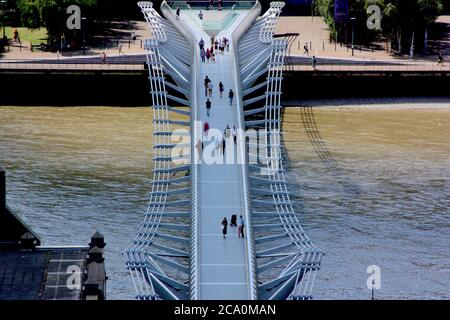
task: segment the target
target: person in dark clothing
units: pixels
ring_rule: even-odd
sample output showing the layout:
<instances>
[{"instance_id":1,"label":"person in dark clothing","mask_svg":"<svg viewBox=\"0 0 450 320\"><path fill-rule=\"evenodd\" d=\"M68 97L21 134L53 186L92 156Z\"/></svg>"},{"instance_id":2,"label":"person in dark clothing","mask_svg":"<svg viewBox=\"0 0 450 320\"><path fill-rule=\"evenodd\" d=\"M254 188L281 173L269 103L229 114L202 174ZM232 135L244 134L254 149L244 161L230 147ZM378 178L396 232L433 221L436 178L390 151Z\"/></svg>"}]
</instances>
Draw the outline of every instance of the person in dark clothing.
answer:
<instances>
[{"instance_id":1,"label":"person in dark clothing","mask_svg":"<svg viewBox=\"0 0 450 320\"><path fill-rule=\"evenodd\" d=\"M224 136L222 139L222 154L225 155L226 140Z\"/></svg>"},{"instance_id":2,"label":"person in dark clothing","mask_svg":"<svg viewBox=\"0 0 450 320\"><path fill-rule=\"evenodd\" d=\"M229 97L230 106L232 106L233 96L234 98L234 91L233 93L232 89L230 89L228 97Z\"/></svg>"},{"instance_id":3,"label":"person in dark clothing","mask_svg":"<svg viewBox=\"0 0 450 320\"><path fill-rule=\"evenodd\" d=\"M224 90L224 86L222 82L219 82L219 88L220 98L222 98Z\"/></svg>"},{"instance_id":4,"label":"person in dark clothing","mask_svg":"<svg viewBox=\"0 0 450 320\"><path fill-rule=\"evenodd\" d=\"M230 226L232 227L236 227L237 225L237 215L235 214L234 213L231 217L230 222Z\"/></svg>"},{"instance_id":5,"label":"person in dark clothing","mask_svg":"<svg viewBox=\"0 0 450 320\"><path fill-rule=\"evenodd\" d=\"M228 221L227 220L225 216L221 223L222 226L223 238L226 238L227 232Z\"/></svg>"},{"instance_id":6,"label":"person in dark clothing","mask_svg":"<svg viewBox=\"0 0 450 320\"><path fill-rule=\"evenodd\" d=\"M176 19L179 20L180 16L180 9L181 8L177 7L176 12Z\"/></svg>"},{"instance_id":7,"label":"person in dark clothing","mask_svg":"<svg viewBox=\"0 0 450 320\"><path fill-rule=\"evenodd\" d=\"M205 98L208 94L208 85L210 81L211 83L211 81L208 77L207 75L204 80L205 92Z\"/></svg>"},{"instance_id":8,"label":"person in dark clothing","mask_svg":"<svg viewBox=\"0 0 450 320\"><path fill-rule=\"evenodd\" d=\"M210 116L211 102L208 97L206 101L207 116Z\"/></svg>"},{"instance_id":9,"label":"person in dark clothing","mask_svg":"<svg viewBox=\"0 0 450 320\"><path fill-rule=\"evenodd\" d=\"M442 52L440 50L438 53L438 66L439 64L444 65Z\"/></svg>"}]
</instances>

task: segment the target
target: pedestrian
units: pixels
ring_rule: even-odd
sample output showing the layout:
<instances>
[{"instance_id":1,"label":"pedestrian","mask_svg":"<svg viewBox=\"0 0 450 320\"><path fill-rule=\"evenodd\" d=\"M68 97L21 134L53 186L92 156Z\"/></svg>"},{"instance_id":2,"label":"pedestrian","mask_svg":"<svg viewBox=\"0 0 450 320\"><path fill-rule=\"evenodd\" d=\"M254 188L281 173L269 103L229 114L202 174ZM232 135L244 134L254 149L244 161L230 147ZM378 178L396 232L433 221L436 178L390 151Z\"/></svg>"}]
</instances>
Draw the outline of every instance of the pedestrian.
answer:
<instances>
[{"instance_id":1,"label":"pedestrian","mask_svg":"<svg viewBox=\"0 0 450 320\"><path fill-rule=\"evenodd\" d=\"M209 63L209 61L211 56L210 51L208 48L206 51L206 58Z\"/></svg>"},{"instance_id":2,"label":"pedestrian","mask_svg":"<svg viewBox=\"0 0 450 320\"><path fill-rule=\"evenodd\" d=\"M206 101L207 116L210 116L211 102L208 97Z\"/></svg>"},{"instance_id":3,"label":"pedestrian","mask_svg":"<svg viewBox=\"0 0 450 320\"><path fill-rule=\"evenodd\" d=\"M200 161L202 160L203 142L199 139L196 145L195 145L198 155Z\"/></svg>"},{"instance_id":4,"label":"pedestrian","mask_svg":"<svg viewBox=\"0 0 450 320\"><path fill-rule=\"evenodd\" d=\"M222 139L222 154L225 155L226 141L225 135Z\"/></svg>"},{"instance_id":5,"label":"pedestrian","mask_svg":"<svg viewBox=\"0 0 450 320\"><path fill-rule=\"evenodd\" d=\"M227 125L224 131L224 134L227 139L230 137L230 129L229 125Z\"/></svg>"},{"instance_id":6,"label":"pedestrian","mask_svg":"<svg viewBox=\"0 0 450 320\"><path fill-rule=\"evenodd\" d=\"M229 96L228 94L230 105L231 107L232 105L232 104L234 96L234 91L233 93L232 89L229 90Z\"/></svg>"},{"instance_id":7,"label":"pedestrian","mask_svg":"<svg viewBox=\"0 0 450 320\"><path fill-rule=\"evenodd\" d=\"M119 55L123 53L122 50L122 44L119 40L118 47L118 53Z\"/></svg>"},{"instance_id":8,"label":"pedestrian","mask_svg":"<svg viewBox=\"0 0 450 320\"><path fill-rule=\"evenodd\" d=\"M242 236L243 239L244 237L244 221L242 216L241 214L239 219L238 226L238 238Z\"/></svg>"},{"instance_id":9,"label":"pedestrian","mask_svg":"<svg viewBox=\"0 0 450 320\"><path fill-rule=\"evenodd\" d=\"M218 10L221 11L222 9L222 0L218 0Z\"/></svg>"},{"instance_id":10,"label":"pedestrian","mask_svg":"<svg viewBox=\"0 0 450 320\"><path fill-rule=\"evenodd\" d=\"M216 60L215 55L213 52L211 55L211 59L214 64Z\"/></svg>"},{"instance_id":11,"label":"pedestrian","mask_svg":"<svg viewBox=\"0 0 450 320\"><path fill-rule=\"evenodd\" d=\"M208 134L209 127L209 123L206 121L204 124L204 131L206 137Z\"/></svg>"},{"instance_id":12,"label":"pedestrian","mask_svg":"<svg viewBox=\"0 0 450 320\"><path fill-rule=\"evenodd\" d=\"M439 64L444 65L443 56L441 51L439 51L438 54L438 66Z\"/></svg>"},{"instance_id":13,"label":"pedestrian","mask_svg":"<svg viewBox=\"0 0 450 320\"><path fill-rule=\"evenodd\" d=\"M221 223L222 227L223 238L226 238L227 232L228 221L227 220L225 216Z\"/></svg>"},{"instance_id":14,"label":"pedestrian","mask_svg":"<svg viewBox=\"0 0 450 320\"><path fill-rule=\"evenodd\" d=\"M206 53L203 47L200 52L202 62L204 63L206 60Z\"/></svg>"},{"instance_id":15,"label":"pedestrian","mask_svg":"<svg viewBox=\"0 0 450 320\"><path fill-rule=\"evenodd\" d=\"M200 20L203 20L203 14L201 10L200 11L198 15Z\"/></svg>"},{"instance_id":16,"label":"pedestrian","mask_svg":"<svg viewBox=\"0 0 450 320\"><path fill-rule=\"evenodd\" d=\"M218 40L215 40L214 45L214 49L217 50L218 48L218 44L219 44Z\"/></svg>"},{"instance_id":17,"label":"pedestrian","mask_svg":"<svg viewBox=\"0 0 450 320\"><path fill-rule=\"evenodd\" d=\"M102 64L107 64L106 56L106 52L103 51L102 54Z\"/></svg>"},{"instance_id":18,"label":"pedestrian","mask_svg":"<svg viewBox=\"0 0 450 320\"><path fill-rule=\"evenodd\" d=\"M235 214L234 213L231 217L230 222L230 226L233 227L237 227L237 215Z\"/></svg>"},{"instance_id":19,"label":"pedestrian","mask_svg":"<svg viewBox=\"0 0 450 320\"><path fill-rule=\"evenodd\" d=\"M200 39L199 44L200 49L203 49L204 47L204 41L201 37L201 41Z\"/></svg>"},{"instance_id":20,"label":"pedestrian","mask_svg":"<svg viewBox=\"0 0 450 320\"><path fill-rule=\"evenodd\" d=\"M227 40L226 47L228 53L230 48L229 40Z\"/></svg>"},{"instance_id":21,"label":"pedestrian","mask_svg":"<svg viewBox=\"0 0 450 320\"><path fill-rule=\"evenodd\" d=\"M315 56L313 56L312 61L313 70L316 70L317 62L317 60Z\"/></svg>"},{"instance_id":22,"label":"pedestrian","mask_svg":"<svg viewBox=\"0 0 450 320\"><path fill-rule=\"evenodd\" d=\"M232 134L232 135L234 143L235 145L237 142L237 133L235 125L234 124L232 131L231 130Z\"/></svg>"},{"instance_id":23,"label":"pedestrian","mask_svg":"<svg viewBox=\"0 0 450 320\"><path fill-rule=\"evenodd\" d=\"M213 9L214 4L214 0L210 0L210 3L209 8L212 9Z\"/></svg>"},{"instance_id":24,"label":"pedestrian","mask_svg":"<svg viewBox=\"0 0 450 320\"><path fill-rule=\"evenodd\" d=\"M304 48L304 54L309 55L308 43L305 43Z\"/></svg>"},{"instance_id":25,"label":"pedestrian","mask_svg":"<svg viewBox=\"0 0 450 320\"><path fill-rule=\"evenodd\" d=\"M224 86L222 82L219 82L219 88L220 98L222 98L224 90Z\"/></svg>"},{"instance_id":26,"label":"pedestrian","mask_svg":"<svg viewBox=\"0 0 450 320\"><path fill-rule=\"evenodd\" d=\"M208 86L208 93L209 97L212 97L213 87L213 85L211 81L210 81L207 86Z\"/></svg>"},{"instance_id":27,"label":"pedestrian","mask_svg":"<svg viewBox=\"0 0 450 320\"><path fill-rule=\"evenodd\" d=\"M176 10L176 19L179 20L180 18L180 7L177 7Z\"/></svg>"},{"instance_id":28,"label":"pedestrian","mask_svg":"<svg viewBox=\"0 0 450 320\"><path fill-rule=\"evenodd\" d=\"M208 77L207 75L204 80L205 93L205 97L209 96L208 95L208 85L211 81Z\"/></svg>"}]
</instances>

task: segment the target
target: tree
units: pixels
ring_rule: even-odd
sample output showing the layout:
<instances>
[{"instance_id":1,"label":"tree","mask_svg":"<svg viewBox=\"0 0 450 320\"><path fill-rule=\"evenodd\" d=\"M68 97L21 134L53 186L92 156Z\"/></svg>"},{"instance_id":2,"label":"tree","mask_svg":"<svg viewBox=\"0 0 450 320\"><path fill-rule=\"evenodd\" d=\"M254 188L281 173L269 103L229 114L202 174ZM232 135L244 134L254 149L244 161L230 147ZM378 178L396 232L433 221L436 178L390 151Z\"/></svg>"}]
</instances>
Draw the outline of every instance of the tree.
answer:
<instances>
[{"instance_id":1,"label":"tree","mask_svg":"<svg viewBox=\"0 0 450 320\"><path fill-rule=\"evenodd\" d=\"M91 10L97 5L97 0L17 0L17 7L20 13L22 25L29 28L35 29L41 27L45 27L48 33L49 43L57 43L62 35L67 39L76 40L75 33L67 29L66 24L67 19L69 16L66 11L70 5L78 5L81 9L82 15L89 18Z\"/></svg>"},{"instance_id":2,"label":"tree","mask_svg":"<svg viewBox=\"0 0 450 320\"><path fill-rule=\"evenodd\" d=\"M395 42L398 51L402 52L407 45L414 46L414 38L416 38L416 44L423 45L426 49L427 31L430 24L434 23L438 15L442 13L444 8L442 0L349 0L349 15L357 18L357 29L364 32L359 34L359 40L371 40L372 32L368 32L364 25L367 18L366 10L368 6L374 4L379 6L382 12L382 32L387 39L391 42L391 46ZM336 34L336 26L334 22L334 0L316 0L316 11L322 16L329 27L332 35ZM415 36L419 34L423 34L424 41L422 42Z\"/></svg>"}]
</instances>

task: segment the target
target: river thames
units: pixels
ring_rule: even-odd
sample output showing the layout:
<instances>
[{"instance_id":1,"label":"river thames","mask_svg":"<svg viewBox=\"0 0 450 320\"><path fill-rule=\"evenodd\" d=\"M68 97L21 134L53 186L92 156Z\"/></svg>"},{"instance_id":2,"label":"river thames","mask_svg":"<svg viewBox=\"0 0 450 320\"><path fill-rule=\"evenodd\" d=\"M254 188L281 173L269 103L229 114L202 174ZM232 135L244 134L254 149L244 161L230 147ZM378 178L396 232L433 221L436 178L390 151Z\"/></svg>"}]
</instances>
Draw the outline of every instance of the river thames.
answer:
<instances>
[{"instance_id":1,"label":"river thames","mask_svg":"<svg viewBox=\"0 0 450 320\"><path fill-rule=\"evenodd\" d=\"M305 231L325 253L313 293L316 299L370 299L371 292L366 288L367 266L378 265L381 271L381 288L374 295L380 299L450 299L450 102L433 109L370 108L285 108L283 130L291 188ZM108 299L132 299L135 291L120 253L127 247L137 231L146 208L152 175L152 108L72 107L0 107L0 164L7 169L8 204L42 237L43 245L87 244L92 233L98 228L106 237L106 263L108 275Z\"/></svg>"}]
</instances>

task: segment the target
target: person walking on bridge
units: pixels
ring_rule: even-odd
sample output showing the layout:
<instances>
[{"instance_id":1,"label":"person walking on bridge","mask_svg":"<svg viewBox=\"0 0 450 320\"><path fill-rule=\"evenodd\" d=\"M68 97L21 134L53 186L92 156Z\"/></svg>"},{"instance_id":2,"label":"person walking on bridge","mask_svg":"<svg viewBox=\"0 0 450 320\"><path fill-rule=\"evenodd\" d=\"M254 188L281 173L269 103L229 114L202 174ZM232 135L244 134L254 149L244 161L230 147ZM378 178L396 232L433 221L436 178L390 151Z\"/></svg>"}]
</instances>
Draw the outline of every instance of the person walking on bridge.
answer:
<instances>
[{"instance_id":1,"label":"person walking on bridge","mask_svg":"<svg viewBox=\"0 0 450 320\"><path fill-rule=\"evenodd\" d=\"M219 82L219 88L220 98L222 98L224 90L224 86L222 82Z\"/></svg>"},{"instance_id":2,"label":"person walking on bridge","mask_svg":"<svg viewBox=\"0 0 450 320\"><path fill-rule=\"evenodd\" d=\"M208 135L209 127L209 123L206 121L204 124L204 129L203 127L205 135L206 136Z\"/></svg>"},{"instance_id":3,"label":"person walking on bridge","mask_svg":"<svg viewBox=\"0 0 450 320\"><path fill-rule=\"evenodd\" d=\"M205 97L209 96L208 95L208 85L210 81L211 83L211 81L208 77L207 75L204 80L205 93Z\"/></svg>"},{"instance_id":4,"label":"person walking on bridge","mask_svg":"<svg viewBox=\"0 0 450 320\"><path fill-rule=\"evenodd\" d=\"M204 48L204 41L201 37L201 41L200 39L199 44L200 50Z\"/></svg>"},{"instance_id":5,"label":"person walking on bridge","mask_svg":"<svg viewBox=\"0 0 450 320\"><path fill-rule=\"evenodd\" d=\"M225 239L227 234L227 230L228 222L226 217L224 217L221 223L222 227L223 238Z\"/></svg>"},{"instance_id":6,"label":"person walking on bridge","mask_svg":"<svg viewBox=\"0 0 450 320\"><path fill-rule=\"evenodd\" d=\"M213 85L211 81L210 81L207 86L208 88L208 93L209 97L212 97L213 89Z\"/></svg>"},{"instance_id":7,"label":"person walking on bridge","mask_svg":"<svg viewBox=\"0 0 450 320\"><path fill-rule=\"evenodd\" d=\"M203 47L201 50L200 48L200 53L202 62L204 63L206 60L206 53Z\"/></svg>"},{"instance_id":8,"label":"person walking on bridge","mask_svg":"<svg viewBox=\"0 0 450 320\"><path fill-rule=\"evenodd\" d=\"M176 20L179 20L180 18L180 7L177 7L176 10Z\"/></svg>"},{"instance_id":9,"label":"person walking on bridge","mask_svg":"<svg viewBox=\"0 0 450 320\"><path fill-rule=\"evenodd\" d=\"M211 102L208 97L206 101L207 116L210 116Z\"/></svg>"},{"instance_id":10,"label":"person walking on bridge","mask_svg":"<svg viewBox=\"0 0 450 320\"><path fill-rule=\"evenodd\" d=\"M240 237L244 238L244 221L242 216L241 214L239 219L238 226L238 238Z\"/></svg>"},{"instance_id":11,"label":"person walking on bridge","mask_svg":"<svg viewBox=\"0 0 450 320\"><path fill-rule=\"evenodd\" d=\"M232 104L234 96L234 91L233 93L232 89L230 89L228 97L229 97L230 106L232 106Z\"/></svg>"},{"instance_id":12,"label":"person walking on bridge","mask_svg":"<svg viewBox=\"0 0 450 320\"><path fill-rule=\"evenodd\" d=\"M209 62L211 57L211 53L209 49L207 49L206 52L206 56L207 62Z\"/></svg>"}]
</instances>

